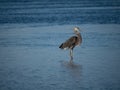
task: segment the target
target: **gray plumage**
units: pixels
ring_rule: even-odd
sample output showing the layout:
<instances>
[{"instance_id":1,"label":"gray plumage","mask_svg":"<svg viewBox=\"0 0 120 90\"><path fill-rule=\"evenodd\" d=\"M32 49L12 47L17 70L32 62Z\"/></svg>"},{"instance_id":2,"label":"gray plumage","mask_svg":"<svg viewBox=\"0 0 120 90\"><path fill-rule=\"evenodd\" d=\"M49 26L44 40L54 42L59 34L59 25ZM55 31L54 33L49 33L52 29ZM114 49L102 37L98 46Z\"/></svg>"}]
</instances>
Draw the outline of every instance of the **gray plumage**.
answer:
<instances>
[{"instance_id":1,"label":"gray plumage","mask_svg":"<svg viewBox=\"0 0 120 90\"><path fill-rule=\"evenodd\" d=\"M77 36L73 36L71 37L59 46L59 48L64 49L70 49L70 55L72 61L73 59L73 51L74 47L81 44L82 43L82 39L81 35L79 31L79 27L75 27L74 30L74 31L76 35Z\"/></svg>"}]
</instances>

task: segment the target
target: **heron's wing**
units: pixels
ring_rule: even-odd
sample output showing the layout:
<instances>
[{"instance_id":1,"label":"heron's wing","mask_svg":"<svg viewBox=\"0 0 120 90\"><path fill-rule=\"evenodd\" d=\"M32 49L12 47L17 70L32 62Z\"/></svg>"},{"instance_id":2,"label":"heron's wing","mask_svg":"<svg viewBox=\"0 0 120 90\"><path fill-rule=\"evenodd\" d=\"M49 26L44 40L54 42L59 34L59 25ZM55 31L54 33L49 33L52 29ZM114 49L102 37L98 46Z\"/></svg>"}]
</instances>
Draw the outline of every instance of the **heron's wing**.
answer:
<instances>
[{"instance_id":1,"label":"heron's wing","mask_svg":"<svg viewBox=\"0 0 120 90\"><path fill-rule=\"evenodd\" d=\"M77 39L77 37L75 36L70 37L68 40L67 39L65 43L69 43L67 44L72 45L76 43Z\"/></svg>"},{"instance_id":2,"label":"heron's wing","mask_svg":"<svg viewBox=\"0 0 120 90\"><path fill-rule=\"evenodd\" d=\"M77 37L75 36L73 36L67 40L63 43L62 42L62 47L65 48L71 48L75 47L77 39Z\"/></svg>"},{"instance_id":3,"label":"heron's wing","mask_svg":"<svg viewBox=\"0 0 120 90\"><path fill-rule=\"evenodd\" d=\"M59 46L59 48L64 49L74 48L76 46L78 39L78 37L77 36L73 36L71 37Z\"/></svg>"}]
</instances>

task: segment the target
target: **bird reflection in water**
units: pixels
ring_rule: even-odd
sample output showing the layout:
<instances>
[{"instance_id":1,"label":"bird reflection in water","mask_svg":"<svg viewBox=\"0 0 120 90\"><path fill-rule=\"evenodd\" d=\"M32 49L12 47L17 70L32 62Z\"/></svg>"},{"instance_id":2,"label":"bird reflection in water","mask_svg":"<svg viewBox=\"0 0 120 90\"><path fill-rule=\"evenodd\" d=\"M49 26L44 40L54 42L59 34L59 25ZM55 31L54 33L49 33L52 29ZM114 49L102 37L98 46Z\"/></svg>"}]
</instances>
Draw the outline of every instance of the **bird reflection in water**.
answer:
<instances>
[{"instance_id":1,"label":"bird reflection in water","mask_svg":"<svg viewBox=\"0 0 120 90\"><path fill-rule=\"evenodd\" d=\"M82 72L82 65L74 63L73 61L61 61L61 65L64 69L67 73L68 72L74 77L79 80L81 78Z\"/></svg>"}]
</instances>

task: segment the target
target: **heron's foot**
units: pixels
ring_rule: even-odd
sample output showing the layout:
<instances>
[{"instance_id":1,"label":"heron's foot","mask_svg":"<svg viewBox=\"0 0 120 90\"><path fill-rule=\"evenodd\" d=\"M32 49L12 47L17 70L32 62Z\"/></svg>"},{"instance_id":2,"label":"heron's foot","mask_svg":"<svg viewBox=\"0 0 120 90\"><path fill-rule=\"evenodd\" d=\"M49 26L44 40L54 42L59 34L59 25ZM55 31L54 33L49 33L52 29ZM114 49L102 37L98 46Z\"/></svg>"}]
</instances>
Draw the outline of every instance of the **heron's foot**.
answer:
<instances>
[{"instance_id":1,"label":"heron's foot","mask_svg":"<svg viewBox=\"0 0 120 90\"><path fill-rule=\"evenodd\" d=\"M71 59L70 62L71 65L73 63L73 59Z\"/></svg>"}]
</instances>

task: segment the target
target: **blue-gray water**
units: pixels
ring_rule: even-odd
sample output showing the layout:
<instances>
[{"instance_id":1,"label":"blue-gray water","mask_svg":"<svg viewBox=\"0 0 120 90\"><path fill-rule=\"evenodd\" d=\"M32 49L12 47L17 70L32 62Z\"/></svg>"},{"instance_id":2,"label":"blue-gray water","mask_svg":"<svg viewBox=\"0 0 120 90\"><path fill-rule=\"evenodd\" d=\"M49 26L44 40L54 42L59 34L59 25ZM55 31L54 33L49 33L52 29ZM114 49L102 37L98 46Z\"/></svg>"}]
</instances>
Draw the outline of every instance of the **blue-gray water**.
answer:
<instances>
[{"instance_id":1,"label":"blue-gray water","mask_svg":"<svg viewBox=\"0 0 120 90\"><path fill-rule=\"evenodd\" d=\"M61 25L66 24L72 24L93 23L101 23L99 24L108 23L114 23L119 24L120 22L120 1L118 0L79 0L40 0L20 0L22 1L16 0L10 0L12 1L6 0L0 0L0 24L7 23L41 23L42 25L45 24L52 24L50 25L57 24Z\"/></svg>"},{"instance_id":2,"label":"blue-gray water","mask_svg":"<svg viewBox=\"0 0 120 90\"><path fill-rule=\"evenodd\" d=\"M120 38L120 0L60 0L25 0L18 1L20 0L10 0L12 1L4 0L0 0L0 90L120 90ZM65 51L58 49L59 45L71 36L74 35L72 30L75 25L81 27L81 32L83 39L82 46L74 48L74 63L69 63L69 51Z\"/></svg>"}]
</instances>

